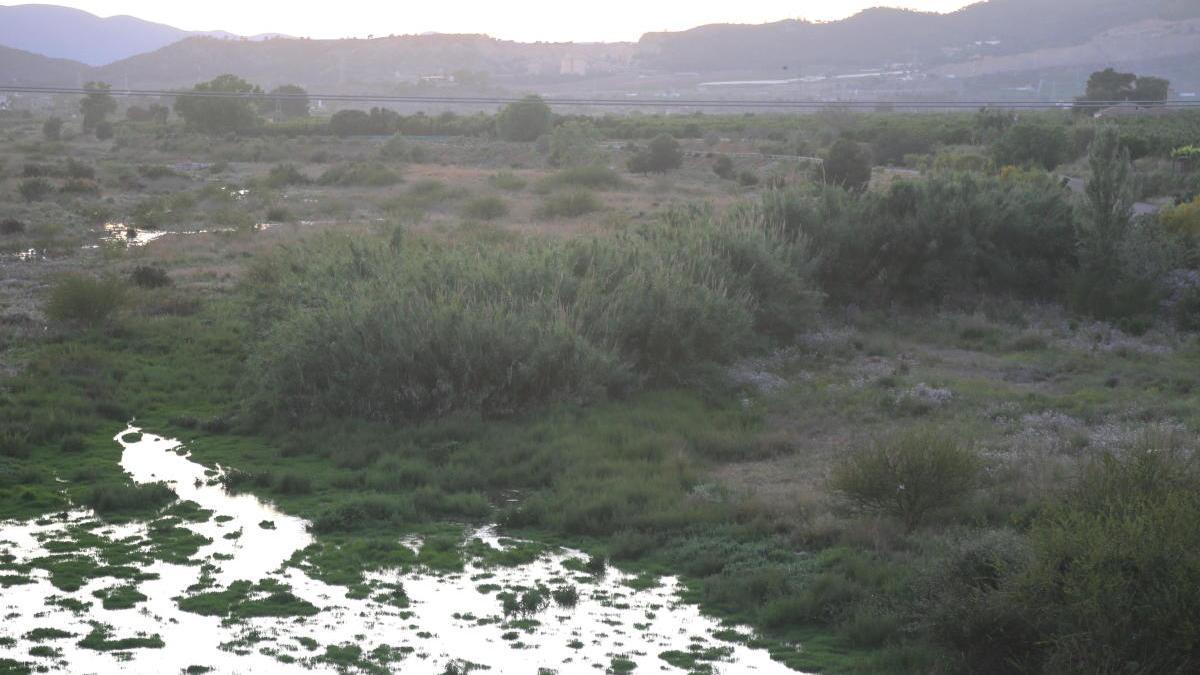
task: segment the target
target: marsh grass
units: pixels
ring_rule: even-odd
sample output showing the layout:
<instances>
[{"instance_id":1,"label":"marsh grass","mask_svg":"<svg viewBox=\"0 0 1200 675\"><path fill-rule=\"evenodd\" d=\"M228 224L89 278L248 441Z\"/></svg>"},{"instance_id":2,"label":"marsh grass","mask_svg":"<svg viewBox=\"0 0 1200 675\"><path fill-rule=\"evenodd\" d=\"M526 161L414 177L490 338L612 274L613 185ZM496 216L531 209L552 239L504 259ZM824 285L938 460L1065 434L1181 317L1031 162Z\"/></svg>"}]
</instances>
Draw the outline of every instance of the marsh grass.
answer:
<instances>
[{"instance_id":1,"label":"marsh grass","mask_svg":"<svg viewBox=\"0 0 1200 675\"><path fill-rule=\"evenodd\" d=\"M129 518L155 513L175 501L174 492L162 482L144 485L116 484L104 484L93 486L86 495L83 503L103 516Z\"/></svg>"}]
</instances>

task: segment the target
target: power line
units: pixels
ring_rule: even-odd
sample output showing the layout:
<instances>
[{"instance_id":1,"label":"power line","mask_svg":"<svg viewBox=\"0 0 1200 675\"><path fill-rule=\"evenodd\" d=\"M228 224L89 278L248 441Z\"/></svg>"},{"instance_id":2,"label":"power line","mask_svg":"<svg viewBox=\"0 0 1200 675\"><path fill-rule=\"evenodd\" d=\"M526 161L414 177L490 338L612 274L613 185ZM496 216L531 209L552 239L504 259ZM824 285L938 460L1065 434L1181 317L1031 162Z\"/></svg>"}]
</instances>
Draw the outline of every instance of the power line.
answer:
<instances>
[{"instance_id":1,"label":"power line","mask_svg":"<svg viewBox=\"0 0 1200 675\"><path fill-rule=\"evenodd\" d=\"M788 110L859 109L881 110L894 109L1069 109L1073 108L1096 109L1130 105L1166 109L1200 109L1200 99L1178 99L1155 102L1117 101L1060 101L975 99L899 100L775 100L753 99L680 99L651 100L630 97L623 98L543 98L552 107L612 107L780 109ZM433 96L366 94L300 94L244 92L185 91L156 89L112 89L105 92L112 96L135 97L163 97L228 98L275 102L290 100L315 100L339 102L479 105L504 105L520 101L519 97L495 96ZM0 85L0 92L38 94L86 95L98 91L81 87Z\"/></svg>"}]
</instances>

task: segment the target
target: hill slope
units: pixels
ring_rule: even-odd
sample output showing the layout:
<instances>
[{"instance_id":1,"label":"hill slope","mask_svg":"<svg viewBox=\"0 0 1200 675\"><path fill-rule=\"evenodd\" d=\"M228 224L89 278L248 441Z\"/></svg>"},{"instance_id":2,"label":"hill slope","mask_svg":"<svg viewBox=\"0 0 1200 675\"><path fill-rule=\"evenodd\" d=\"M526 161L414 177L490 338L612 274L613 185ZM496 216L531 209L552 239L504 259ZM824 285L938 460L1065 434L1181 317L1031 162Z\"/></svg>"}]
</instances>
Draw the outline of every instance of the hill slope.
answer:
<instances>
[{"instance_id":1,"label":"hill slope","mask_svg":"<svg viewBox=\"0 0 1200 675\"><path fill-rule=\"evenodd\" d=\"M630 43L598 44L545 43L527 44L500 40L482 35L422 35L363 39L317 40L281 38L258 41L234 41L200 37L190 38L148 54L136 56L98 69L97 75L105 80L138 82L139 86L179 86L209 79L223 73L235 73L264 87L293 82L311 88L373 87L376 91L394 84L409 84L424 76L452 74L456 71L483 71L492 76L519 76L523 78L560 75L565 58L586 61L591 72L607 72L629 68L636 47Z\"/></svg>"},{"instance_id":2,"label":"hill slope","mask_svg":"<svg viewBox=\"0 0 1200 675\"><path fill-rule=\"evenodd\" d=\"M877 66L893 62L933 64L1023 53L1036 50L1079 45L1106 31L1147 20L1178 20L1200 17L1200 2L1187 0L989 0L944 15L883 8L867 10L845 20L826 23L785 21L762 25L709 25L683 32L646 34L640 42L642 63L648 67L692 71L779 69L786 66Z\"/></svg>"},{"instance_id":3,"label":"hill slope","mask_svg":"<svg viewBox=\"0 0 1200 675\"><path fill-rule=\"evenodd\" d=\"M0 6L0 45L57 58L66 58L95 66L109 63L138 54L150 52L195 34L181 29L128 16L102 18L77 9L52 5L27 4L11 6Z\"/></svg>"},{"instance_id":4,"label":"hill slope","mask_svg":"<svg viewBox=\"0 0 1200 675\"><path fill-rule=\"evenodd\" d=\"M89 79L92 70L85 64L65 59L56 59L16 49L0 46L0 84L34 86L78 86Z\"/></svg>"}]
</instances>

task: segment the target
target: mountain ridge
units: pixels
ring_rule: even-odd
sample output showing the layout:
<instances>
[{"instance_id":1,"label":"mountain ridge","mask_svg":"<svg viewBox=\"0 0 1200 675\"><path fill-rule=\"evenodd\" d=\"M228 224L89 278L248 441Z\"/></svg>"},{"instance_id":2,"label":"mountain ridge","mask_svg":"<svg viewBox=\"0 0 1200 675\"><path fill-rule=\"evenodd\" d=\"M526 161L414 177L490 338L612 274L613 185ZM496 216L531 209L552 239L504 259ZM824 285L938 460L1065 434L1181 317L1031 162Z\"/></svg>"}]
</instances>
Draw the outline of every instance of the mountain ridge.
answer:
<instances>
[{"instance_id":1,"label":"mountain ridge","mask_svg":"<svg viewBox=\"0 0 1200 675\"><path fill-rule=\"evenodd\" d=\"M188 34L159 48L96 67L7 50L0 53L0 82L57 85L93 79L130 87L181 88L231 72L265 87L295 83L313 90L402 93L417 88L469 83L471 87L539 91L553 95L667 92L703 86L706 79L799 81L859 77L856 73L902 73L906 81L888 89L859 79L837 87L760 90L759 95L824 96L858 95L861 90L918 95L953 92L957 83L973 78L1001 82L990 86L1040 85L1038 71L1067 73L1053 91L1070 96L1064 86L1082 86L1081 71L1112 66L1135 69L1141 64L1173 63L1171 72L1157 73L1200 89L1200 75L1185 66L1191 55L1200 60L1200 4L1192 0L1062 0L1047 8L1042 0L989 0L946 14L887 8L868 9L841 21L819 23L791 20L762 24L714 24L672 33L648 33L635 43L521 43L480 35L433 34L323 40L278 37L255 41Z\"/></svg>"},{"instance_id":2,"label":"mountain ridge","mask_svg":"<svg viewBox=\"0 0 1200 675\"><path fill-rule=\"evenodd\" d=\"M225 38L240 37L225 31L190 31L128 15L101 17L79 9L51 4L32 3L16 5L0 5L0 45L52 58L67 59L97 67L139 54L151 52L191 36L202 35Z\"/></svg>"}]
</instances>

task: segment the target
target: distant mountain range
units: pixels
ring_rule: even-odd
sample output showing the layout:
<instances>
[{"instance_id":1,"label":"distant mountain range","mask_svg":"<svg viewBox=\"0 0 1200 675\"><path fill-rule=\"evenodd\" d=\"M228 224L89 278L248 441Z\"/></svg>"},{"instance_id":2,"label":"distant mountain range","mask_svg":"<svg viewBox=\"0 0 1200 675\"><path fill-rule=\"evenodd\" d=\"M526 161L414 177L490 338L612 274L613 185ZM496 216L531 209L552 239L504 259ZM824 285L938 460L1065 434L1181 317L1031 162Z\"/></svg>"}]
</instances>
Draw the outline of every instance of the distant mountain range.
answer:
<instances>
[{"instance_id":1,"label":"distant mountain range","mask_svg":"<svg viewBox=\"0 0 1200 675\"><path fill-rule=\"evenodd\" d=\"M46 4L24 4L12 6L0 6L0 45L54 58L69 59L93 66L100 66L143 53L147 53L196 35L230 38L238 37L223 31L200 32L184 30L164 24L154 23L130 16L99 17L78 9Z\"/></svg>"},{"instance_id":2,"label":"distant mountain range","mask_svg":"<svg viewBox=\"0 0 1200 675\"><path fill-rule=\"evenodd\" d=\"M947 92L1052 91L1063 97L1075 93L1091 70L1111 66L1167 77L1194 92L1200 86L1200 0L988 0L945 15L879 7L840 21L819 23L792 20L760 25L709 25L682 32L646 34L637 44L516 43L479 35L416 35L363 39L229 39L228 33L198 34L129 17L98 18L84 12L48 5L23 5L0 8L0 83L75 85L91 79L137 88L183 88L223 73L234 73L265 87L292 82L321 92L405 92L415 86L436 87L469 81L471 86L561 94L668 95L703 89L714 80L750 81L760 96L846 96L872 90L882 96L936 96Z\"/></svg>"}]
</instances>

